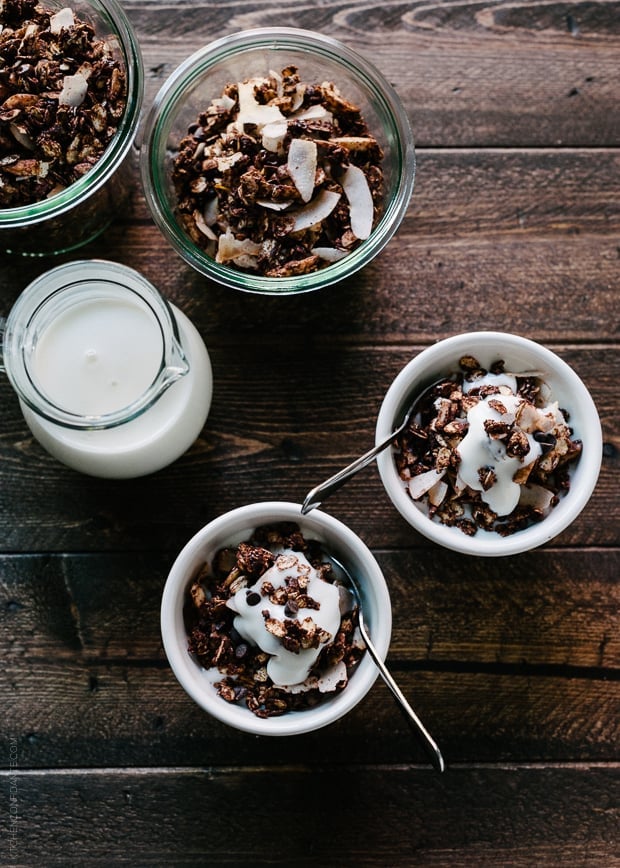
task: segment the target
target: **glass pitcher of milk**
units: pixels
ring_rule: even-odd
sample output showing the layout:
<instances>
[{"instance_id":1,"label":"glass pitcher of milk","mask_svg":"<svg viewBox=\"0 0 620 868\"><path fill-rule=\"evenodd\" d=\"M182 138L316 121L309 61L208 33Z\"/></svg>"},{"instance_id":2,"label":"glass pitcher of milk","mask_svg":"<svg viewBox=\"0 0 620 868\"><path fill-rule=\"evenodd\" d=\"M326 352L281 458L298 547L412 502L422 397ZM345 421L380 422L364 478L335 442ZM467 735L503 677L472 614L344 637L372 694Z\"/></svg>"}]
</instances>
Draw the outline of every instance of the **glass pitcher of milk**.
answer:
<instances>
[{"instance_id":1,"label":"glass pitcher of milk","mask_svg":"<svg viewBox=\"0 0 620 868\"><path fill-rule=\"evenodd\" d=\"M2 352L0 362L18 396L24 418L35 437L54 458L83 473L106 478L132 478L154 472L173 462L192 445L206 422L212 395L212 371L206 347L189 318L165 300L137 271L116 263L99 260L83 260L62 265L38 277L20 295L6 320L0 321Z\"/></svg>"}]
</instances>

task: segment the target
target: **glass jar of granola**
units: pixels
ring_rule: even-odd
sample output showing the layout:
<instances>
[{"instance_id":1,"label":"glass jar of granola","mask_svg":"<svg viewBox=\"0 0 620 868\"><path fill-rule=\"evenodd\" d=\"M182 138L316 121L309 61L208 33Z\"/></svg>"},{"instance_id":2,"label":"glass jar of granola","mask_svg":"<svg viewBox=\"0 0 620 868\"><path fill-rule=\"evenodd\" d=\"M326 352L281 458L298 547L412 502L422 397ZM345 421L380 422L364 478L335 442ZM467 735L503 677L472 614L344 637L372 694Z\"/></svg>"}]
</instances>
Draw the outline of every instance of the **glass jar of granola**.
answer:
<instances>
[{"instance_id":1,"label":"glass jar of granola","mask_svg":"<svg viewBox=\"0 0 620 868\"><path fill-rule=\"evenodd\" d=\"M121 6L112 0L5 0L0 8L0 252L34 256L40 256L70 251L90 241L106 228L124 201L131 186L133 172L130 151L139 120L143 88L143 66L135 34Z\"/></svg>"},{"instance_id":2,"label":"glass jar of granola","mask_svg":"<svg viewBox=\"0 0 620 868\"><path fill-rule=\"evenodd\" d=\"M405 107L391 84L371 62L349 47L323 34L294 28L272 27L243 31L221 38L197 51L176 69L157 95L145 120L141 152L141 171L146 198L155 222L180 256L201 274L225 286L253 293L288 294L318 289L349 277L370 263L392 238L406 213L414 186L415 160L413 137Z\"/></svg>"}]
</instances>

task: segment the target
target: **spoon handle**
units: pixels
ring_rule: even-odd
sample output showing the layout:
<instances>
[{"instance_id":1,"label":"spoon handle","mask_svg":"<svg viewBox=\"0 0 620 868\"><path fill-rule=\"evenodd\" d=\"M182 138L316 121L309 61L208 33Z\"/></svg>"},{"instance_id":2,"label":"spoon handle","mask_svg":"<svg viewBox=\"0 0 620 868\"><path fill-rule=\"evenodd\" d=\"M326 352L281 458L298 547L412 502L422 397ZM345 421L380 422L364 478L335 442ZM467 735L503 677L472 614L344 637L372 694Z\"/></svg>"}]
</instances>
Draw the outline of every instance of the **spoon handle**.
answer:
<instances>
[{"instance_id":1,"label":"spoon handle","mask_svg":"<svg viewBox=\"0 0 620 868\"><path fill-rule=\"evenodd\" d=\"M343 485L347 480L369 464L381 452L390 445L393 440L400 433L400 427L381 443L375 446L344 468L310 491L303 502L301 513L305 514L317 507Z\"/></svg>"},{"instance_id":2,"label":"spoon handle","mask_svg":"<svg viewBox=\"0 0 620 868\"><path fill-rule=\"evenodd\" d=\"M377 667L383 679L395 698L409 724L418 737L431 763L437 772L445 771L445 762L438 746L406 699L372 643L362 619L360 617L360 631L369 653Z\"/></svg>"}]
</instances>

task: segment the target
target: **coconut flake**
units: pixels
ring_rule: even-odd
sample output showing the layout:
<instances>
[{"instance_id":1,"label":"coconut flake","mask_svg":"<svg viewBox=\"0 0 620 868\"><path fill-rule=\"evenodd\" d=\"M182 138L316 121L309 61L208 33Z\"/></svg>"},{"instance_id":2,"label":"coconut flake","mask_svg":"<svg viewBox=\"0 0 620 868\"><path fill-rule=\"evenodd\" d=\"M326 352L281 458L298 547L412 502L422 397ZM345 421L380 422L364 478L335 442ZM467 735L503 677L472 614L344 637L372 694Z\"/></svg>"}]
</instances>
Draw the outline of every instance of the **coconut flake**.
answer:
<instances>
[{"instance_id":1,"label":"coconut flake","mask_svg":"<svg viewBox=\"0 0 620 868\"><path fill-rule=\"evenodd\" d=\"M16 123L10 123L9 128L11 133L17 142L30 151L34 151L35 145L31 137L25 132L24 128L20 128Z\"/></svg>"},{"instance_id":2,"label":"coconut flake","mask_svg":"<svg viewBox=\"0 0 620 868\"><path fill-rule=\"evenodd\" d=\"M431 505L435 507L439 507L445 498L448 491L448 484L440 478L428 491L428 498Z\"/></svg>"},{"instance_id":3,"label":"coconut flake","mask_svg":"<svg viewBox=\"0 0 620 868\"><path fill-rule=\"evenodd\" d=\"M350 164L344 173L342 179L342 185L350 207L351 230L358 239L363 240L369 237L372 230L373 215L374 213L372 197L365 174L359 167Z\"/></svg>"},{"instance_id":4,"label":"coconut flake","mask_svg":"<svg viewBox=\"0 0 620 868\"><path fill-rule=\"evenodd\" d=\"M262 82L258 79L251 79L247 81L238 83L239 113L237 119L237 123L242 125L247 124L252 124L261 129L266 125L278 121L283 121L286 119L277 106L258 103L255 96L255 89L256 85Z\"/></svg>"},{"instance_id":5,"label":"coconut flake","mask_svg":"<svg viewBox=\"0 0 620 868\"><path fill-rule=\"evenodd\" d=\"M303 201L308 203L313 195L317 162L317 144L313 141L299 138L291 140L287 162L287 170Z\"/></svg>"},{"instance_id":6,"label":"coconut flake","mask_svg":"<svg viewBox=\"0 0 620 868\"><path fill-rule=\"evenodd\" d=\"M203 211L203 217L207 226L213 226L217 221L219 214L219 202L217 197L214 197L206 201Z\"/></svg>"},{"instance_id":7,"label":"coconut flake","mask_svg":"<svg viewBox=\"0 0 620 868\"><path fill-rule=\"evenodd\" d=\"M310 250L311 254L318 256L322 259L329 262L336 262L348 255L348 251L342 249L331 247L315 247Z\"/></svg>"},{"instance_id":8,"label":"coconut flake","mask_svg":"<svg viewBox=\"0 0 620 868\"><path fill-rule=\"evenodd\" d=\"M526 485L522 485L519 500L519 505L530 507L546 512L549 508L554 495L552 492L537 484L530 484Z\"/></svg>"},{"instance_id":9,"label":"coconut flake","mask_svg":"<svg viewBox=\"0 0 620 868\"><path fill-rule=\"evenodd\" d=\"M71 8L65 7L60 10L56 13L50 16L50 31L54 34L60 34L62 30L71 28L74 24L74 16Z\"/></svg>"},{"instance_id":10,"label":"coconut flake","mask_svg":"<svg viewBox=\"0 0 620 868\"><path fill-rule=\"evenodd\" d=\"M193 216L197 229L210 240L217 241L217 237L216 235L206 222L203 214L197 209L193 212Z\"/></svg>"},{"instance_id":11,"label":"coconut flake","mask_svg":"<svg viewBox=\"0 0 620 868\"><path fill-rule=\"evenodd\" d=\"M412 477L408 484L409 492L413 500L417 500L429 491L445 474L445 469L439 472L435 468Z\"/></svg>"},{"instance_id":12,"label":"coconut flake","mask_svg":"<svg viewBox=\"0 0 620 868\"><path fill-rule=\"evenodd\" d=\"M215 260L219 263L224 263L231 260L235 260L238 257L248 255L253 256L257 256L261 249L261 245L248 239L238 240L234 235L229 228L227 232L220 235L218 241L218 247Z\"/></svg>"},{"instance_id":13,"label":"coconut flake","mask_svg":"<svg viewBox=\"0 0 620 868\"><path fill-rule=\"evenodd\" d=\"M326 190L321 190L307 205L294 213L294 220L293 231L301 231L309 228L325 219L334 209L340 199L340 194L334 191Z\"/></svg>"},{"instance_id":14,"label":"coconut flake","mask_svg":"<svg viewBox=\"0 0 620 868\"><path fill-rule=\"evenodd\" d=\"M288 128L287 122L284 120L270 123L264 126L262 130L262 144L265 149L274 153L281 153L284 148L283 144Z\"/></svg>"},{"instance_id":15,"label":"coconut flake","mask_svg":"<svg viewBox=\"0 0 620 868\"><path fill-rule=\"evenodd\" d=\"M275 211L282 211L288 208L292 204L292 200L286 201L276 202L271 200L263 199L257 199L256 204L261 206Z\"/></svg>"},{"instance_id":16,"label":"coconut flake","mask_svg":"<svg viewBox=\"0 0 620 868\"><path fill-rule=\"evenodd\" d=\"M312 119L317 120L333 121L333 114L321 105L319 104L315 104L303 110L294 113L294 119L303 120L308 120Z\"/></svg>"},{"instance_id":17,"label":"coconut flake","mask_svg":"<svg viewBox=\"0 0 620 868\"><path fill-rule=\"evenodd\" d=\"M63 86L58 98L59 104L74 107L80 106L84 100L88 89L88 82L82 73L78 72L73 75L65 75L63 81Z\"/></svg>"}]
</instances>

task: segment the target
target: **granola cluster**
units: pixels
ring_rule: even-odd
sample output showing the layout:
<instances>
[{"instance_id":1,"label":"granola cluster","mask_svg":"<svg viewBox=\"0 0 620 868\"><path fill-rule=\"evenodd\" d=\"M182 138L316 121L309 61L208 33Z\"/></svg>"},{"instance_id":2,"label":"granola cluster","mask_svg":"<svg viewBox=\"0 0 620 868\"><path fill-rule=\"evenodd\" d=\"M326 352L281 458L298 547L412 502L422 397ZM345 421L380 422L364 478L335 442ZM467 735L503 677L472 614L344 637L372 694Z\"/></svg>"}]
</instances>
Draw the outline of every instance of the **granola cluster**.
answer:
<instances>
[{"instance_id":1,"label":"granola cluster","mask_svg":"<svg viewBox=\"0 0 620 868\"><path fill-rule=\"evenodd\" d=\"M302 83L297 67L231 84L203 110L180 143L172 174L177 196L177 218L191 239L218 262L270 277L286 277L313 272L347 255L370 235L381 214L383 193L382 150L368 128L359 108L347 100L333 83Z\"/></svg>"},{"instance_id":2,"label":"granola cluster","mask_svg":"<svg viewBox=\"0 0 620 868\"><path fill-rule=\"evenodd\" d=\"M124 71L104 41L98 38L92 26L76 17L69 7L55 12L37 4L36 0L0 0L0 208L12 208L38 202L61 191L88 172L102 156L118 127L126 106L126 79Z\"/></svg>"},{"instance_id":3,"label":"granola cluster","mask_svg":"<svg viewBox=\"0 0 620 868\"><path fill-rule=\"evenodd\" d=\"M363 653L364 647L357 632L357 611L347 593L339 594L343 600L337 612L337 629L332 636L317 623L317 613L322 605L310 592L310 571L316 570L321 581L334 584L334 576L318 542L305 539L296 524L286 522L257 528L250 539L235 547L219 550L211 564L206 564L191 585L185 610L185 621L189 637L188 650L206 670L217 670L216 691L227 702L245 704L257 717L264 718L314 706L328 694L343 690ZM297 656L312 649L317 652L316 661L302 683L286 685L275 684L268 672L271 654L241 635L235 627L236 610L235 598L239 593L243 595L245 606L255 608L264 623L264 631L288 652ZM262 577L275 569L284 579L276 584ZM272 616L275 608L281 617Z\"/></svg>"},{"instance_id":4,"label":"granola cluster","mask_svg":"<svg viewBox=\"0 0 620 868\"><path fill-rule=\"evenodd\" d=\"M471 355L459 360L460 373L436 384L421 400L415 416L406 430L394 443L396 467L413 500L423 505L429 516L448 526L454 526L471 536L481 529L507 536L542 520L570 487L570 467L581 455L581 442L573 438L566 411L551 402L548 387L537 374L505 374L503 361L498 361L486 372ZM497 508L497 503L506 502L507 489L512 489L515 505L507 512Z\"/></svg>"}]
</instances>

